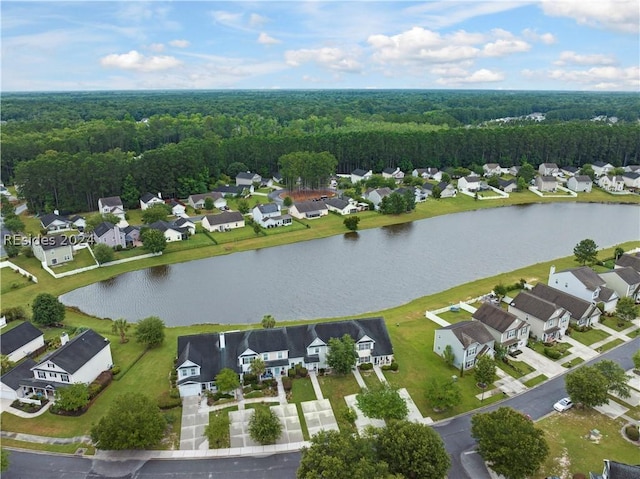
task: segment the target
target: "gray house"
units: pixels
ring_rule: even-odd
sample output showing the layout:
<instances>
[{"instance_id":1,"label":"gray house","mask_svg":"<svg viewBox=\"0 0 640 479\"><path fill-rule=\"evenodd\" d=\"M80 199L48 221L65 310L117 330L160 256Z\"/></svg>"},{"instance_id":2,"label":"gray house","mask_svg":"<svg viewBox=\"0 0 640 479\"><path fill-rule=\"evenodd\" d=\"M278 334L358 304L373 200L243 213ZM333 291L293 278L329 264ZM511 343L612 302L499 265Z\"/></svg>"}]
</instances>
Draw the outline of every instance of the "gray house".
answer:
<instances>
[{"instance_id":1,"label":"gray house","mask_svg":"<svg viewBox=\"0 0 640 479\"><path fill-rule=\"evenodd\" d=\"M50 236L44 236L35 241L32 246L35 257L48 266L53 266L71 261L73 260L73 250L71 242L69 238L63 235L52 235Z\"/></svg>"},{"instance_id":2,"label":"gray house","mask_svg":"<svg viewBox=\"0 0 640 479\"><path fill-rule=\"evenodd\" d=\"M531 329L531 335L543 342L552 342L562 338L565 334L569 324L569 320L570 316L569 312L551 302L534 295L526 291L522 291L516 296L508 307L508 311L529 324Z\"/></svg>"},{"instance_id":3,"label":"gray house","mask_svg":"<svg viewBox=\"0 0 640 479\"><path fill-rule=\"evenodd\" d=\"M496 343L504 347L509 351L522 349L527 345L529 333L529 327L527 323L519 319L515 315L485 301L476 311L472 316L473 319L482 323L494 338Z\"/></svg>"},{"instance_id":4,"label":"gray house","mask_svg":"<svg viewBox=\"0 0 640 479\"><path fill-rule=\"evenodd\" d=\"M563 308L569 312L570 316L570 321L577 326L582 327L586 327L598 322L602 314L595 304L539 282L531 291L531 294L555 304L558 307Z\"/></svg>"},{"instance_id":5,"label":"gray house","mask_svg":"<svg viewBox=\"0 0 640 479\"><path fill-rule=\"evenodd\" d=\"M590 177L585 175L571 176L567 182L567 188L573 191L578 192L591 192L593 183Z\"/></svg>"},{"instance_id":6,"label":"gray house","mask_svg":"<svg viewBox=\"0 0 640 479\"><path fill-rule=\"evenodd\" d=\"M99 243L107 245L114 248L118 246L125 248L126 246L126 237L125 232L120 229L117 225L105 221L96 226L92 234L93 241L97 244Z\"/></svg>"},{"instance_id":7,"label":"gray house","mask_svg":"<svg viewBox=\"0 0 640 479\"><path fill-rule=\"evenodd\" d=\"M451 346L454 356L454 360L453 365L457 368L470 369L474 367L477 359L483 355L487 354L493 357L494 353L494 349L495 339L483 324L477 321L461 321L463 322L455 323L435 331L434 352L442 357L447 346Z\"/></svg>"},{"instance_id":8,"label":"gray house","mask_svg":"<svg viewBox=\"0 0 640 479\"><path fill-rule=\"evenodd\" d=\"M244 172L239 172L236 177L236 186L240 186L242 185L246 186L250 186L255 183L259 183L262 181L262 177L258 173Z\"/></svg>"}]
</instances>

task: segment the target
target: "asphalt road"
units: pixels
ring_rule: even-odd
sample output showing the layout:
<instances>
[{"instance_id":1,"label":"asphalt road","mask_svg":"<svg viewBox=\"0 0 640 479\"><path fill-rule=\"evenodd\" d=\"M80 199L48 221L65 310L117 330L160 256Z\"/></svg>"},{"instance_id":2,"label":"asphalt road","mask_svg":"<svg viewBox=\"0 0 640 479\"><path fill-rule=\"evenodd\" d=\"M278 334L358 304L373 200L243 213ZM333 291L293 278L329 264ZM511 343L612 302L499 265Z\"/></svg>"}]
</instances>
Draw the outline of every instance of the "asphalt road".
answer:
<instances>
[{"instance_id":1,"label":"asphalt road","mask_svg":"<svg viewBox=\"0 0 640 479\"><path fill-rule=\"evenodd\" d=\"M134 479L221 479L225 478L284 479L294 478L300 458L300 453L280 454L258 458L248 457L221 459L158 460L140 461L105 461L88 458L17 451L11 451L9 470L2 474L2 479L102 479L111 478ZM448 477L454 479L483 479L489 477L478 455L471 452L475 444L470 434L470 418L477 410L438 424L434 427L442 436L452 461ZM481 412L490 411L502 406L509 406L528 414L535 420L552 412L554 403L566 395L563 376L559 376L529 391L500 403L483 408ZM632 367L631 355L640 348L640 338L637 338L584 364L607 359L614 360L626 370Z\"/></svg>"}]
</instances>

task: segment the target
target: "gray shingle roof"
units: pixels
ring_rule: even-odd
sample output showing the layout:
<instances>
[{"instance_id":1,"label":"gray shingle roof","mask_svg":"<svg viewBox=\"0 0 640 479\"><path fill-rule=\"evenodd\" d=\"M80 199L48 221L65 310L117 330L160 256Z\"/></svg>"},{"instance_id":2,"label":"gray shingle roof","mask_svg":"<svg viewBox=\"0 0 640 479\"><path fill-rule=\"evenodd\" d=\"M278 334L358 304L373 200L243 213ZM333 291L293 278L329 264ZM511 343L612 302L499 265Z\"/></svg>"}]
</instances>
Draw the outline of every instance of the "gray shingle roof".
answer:
<instances>
[{"instance_id":1,"label":"gray shingle roof","mask_svg":"<svg viewBox=\"0 0 640 479\"><path fill-rule=\"evenodd\" d=\"M575 178L577 182L582 183L592 183L592 181L590 177L585 175L576 175Z\"/></svg>"},{"instance_id":2,"label":"gray shingle roof","mask_svg":"<svg viewBox=\"0 0 640 479\"><path fill-rule=\"evenodd\" d=\"M562 271L565 272L570 272L574 276L588 289L592 291L596 290L599 287L603 286L605 282L597 273L587 266L576 268Z\"/></svg>"},{"instance_id":3,"label":"gray shingle roof","mask_svg":"<svg viewBox=\"0 0 640 479\"><path fill-rule=\"evenodd\" d=\"M34 377L31 368L37 364L33 359L28 358L10 371L6 373L0 378L0 382L8 386L16 392L19 388L21 383L26 379Z\"/></svg>"},{"instance_id":4,"label":"gray shingle roof","mask_svg":"<svg viewBox=\"0 0 640 479\"><path fill-rule=\"evenodd\" d=\"M106 221L101 223L94 228L94 233L97 237L101 237L113 229L114 229L115 225L109 222L106 222Z\"/></svg>"},{"instance_id":5,"label":"gray shingle roof","mask_svg":"<svg viewBox=\"0 0 640 479\"><path fill-rule=\"evenodd\" d=\"M61 235L52 235L41 237L39 240L39 244L43 250L48 251L56 248L65 247L71 247L71 240L64 235L60 234Z\"/></svg>"},{"instance_id":6,"label":"gray shingle roof","mask_svg":"<svg viewBox=\"0 0 640 479\"><path fill-rule=\"evenodd\" d=\"M515 315L506 311L487 302L485 302L473 313L472 318L502 333L506 332L511 325L515 322L522 323Z\"/></svg>"},{"instance_id":7,"label":"gray shingle roof","mask_svg":"<svg viewBox=\"0 0 640 479\"><path fill-rule=\"evenodd\" d=\"M640 273L640 256L633 255L626 253L618 258L615 263L617 267L630 267L634 269Z\"/></svg>"},{"instance_id":8,"label":"gray shingle roof","mask_svg":"<svg viewBox=\"0 0 640 479\"><path fill-rule=\"evenodd\" d=\"M590 302L556 289L547 285L539 283L531 290L531 294L550 302L568 311L573 319L579 319L585 317L590 317L597 308Z\"/></svg>"},{"instance_id":9,"label":"gray shingle roof","mask_svg":"<svg viewBox=\"0 0 640 479\"><path fill-rule=\"evenodd\" d=\"M330 198L323 200L325 204L341 210L345 208L349 205L349 202L339 198Z\"/></svg>"},{"instance_id":10,"label":"gray shingle roof","mask_svg":"<svg viewBox=\"0 0 640 479\"><path fill-rule=\"evenodd\" d=\"M236 178L245 179L252 179L256 176L260 176L255 173L247 172L241 172L236 175Z\"/></svg>"},{"instance_id":11,"label":"gray shingle roof","mask_svg":"<svg viewBox=\"0 0 640 479\"><path fill-rule=\"evenodd\" d=\"M213 215L206 215L207 220L210 225L219 225L234 222L244 221L244 218L242 214L238 212L229 212L225 211L225 212L219 214Z\"/></svg>"},{"instance_id":12,"label":"gray shingle roof","mask_svg":"<svg viewBox=\"0 0 640 479\"><path fill-rule=\"evenodd\" d=\"M207 193L190 195L189 198L194 204L209 197L210 197L214 200L222 198L222 194L221 193L216 191L214 191Z\"/></svg>"},{"instance_id":13,"label":"gray shingle roof","mask_svg":"<svg viewBox=\"0 0 640 479\"><path fill-rule=\"evenodd\" d=\"M390 168L385 168L383 169L383 173L387 174L391 174L395 173L397 169L392 167L388 167Z\"/></svg>"},{"instance_id":14,"label":"gray shingle roof","mask_svg":"<svg viewBox=\"0 0 640 479\"><path fill-rule=\"evenodd\" d=\"M556 305L549 301L541 298L523 290L511 301L511 306L524 312L529 314L535 318L545 321L551 318L557 309Z\"/></svg>"},{"instance_id":15,"label":"gray shingle roof","mask_svg":"<svg viewBox=\"0 0 640 479\"><path fill-rule=\"evenodd\" d=\"M40 219L42 225L46 228L50 225L56 220L64 223L68 223L68 219L59 215L51 213L43 215Z\"/></svg>"},{"instance_id":16,"label":"gray shingle roof","mask_svg":"<svg viewBox=\"0 0 640 479\"><path fill-rule=\"evenodd\" d=\"M625 267L623 268L618 268L606 273L602 273L602 276L612 275L616 275L628 285L635 285L640 283L640 274L634 269L630 267Z\"/></svg>"},{"instance_id":17,"label":"gray shingle roof","mask_svg":"<svg viewBox=\"0 0 640 479\"><path fill-rule=\"evenodd\" d=\"M263 214L267 214L276 213L279 211L278 205L274 203L270 203L266 204L261 204L257 206L259 211Z\"/></svg>"},{"instance_id":18,"label":"gray shingle roof","mask_svg":"<svg viewBox=\"0 0 640 479\"><path fill-rule=\"evenodd\" d=\"M108 197L100 198L99 200L103 206L116 207L122 207L123 205L121 198L118 196L111 196L113 197Z\"/></svg>"},{"instance_id":19,"label":"gray shingle roof","mask_svg":"<svg viewBox=\"0 0 640 479\"><path fill-rule=\"evenodd\" d=\"M358 169L354 169L351 174L355 176L364 177L368 172L368 170Z\"/></svg>"},{"instance_id":20,"label":"gray shingle roof","mask_svg":"<svg viewBox=\"0 0 640 479\"><path fill-rule=\"evenodd\" d=\"M325 203L321 201L306 201L302 202L296 202L294 205L299 213L307 213L311 212L327 210L328 209Z\"/></svg>"},{"instance_id":21,"label":"gray shingle roof","mask_svg":"<svg viewBox=\"0 0 640 479\"><path fill-rule=\"evenodd\" d=\"M51 362L72 375L107 346L109 345L109 341L101 335L90 329L89 329L74 338L66 344L44 358L38 365Z\"/></svg>"},{"instance_id":22,"label":"gray shingle roof","mask_svg":"<svg viewBox=\"0 0 640 479\"><path fill-rule=\"evenodd\" d=\"M609 465L609 479L640 479L640 465L632 465L621 463L614 461L607 461Z\"/></svg>"},{"instance_id":23,"label":"gray shingle roof","mask_svg":"<svg viewBox=\"0 0 640 479\"><path fill-rule=\"evenodd\" d=\"M140 200L145 203L146 203L154 199L160 199L158 196L147 192L147 193L141 196Z\"/></svg>"},{"instance_id":24,"label":"gray shingle roof","mask_svg":"<svg viewBox=\"0 0 640 479\"><path fill-rule=\"evenodd\" d=\"M640 177L640 173L636 172L624 172L622 176L629 179L634 180Z\"/></svg>"},{"instance_id":25,"label":"gray shingle roof","mask_svg":"<svg viewBox=\"0 0 640 479\"><path fill-rule=\"evenodd\" d=\"M485 344L494 340L493 336L488 331L482 323L475 321L464 321L452 324L441 329L451 330L456 337L465 348L476 342L480 344Z\"/></svg>"},{"instance_id":26,"label":"gray shingle roof","mask_svg":"<svg viewBox=\"0 0 640 479\"><path fill-rule=\"evenodd\" d=\"M223 186L219 186L214 189L214 192L218 192L224 194L232 194L236 195L241 194L248 188L245 186L225 185Z\"/></svg>"},{"instance_id":27,"label":"gray shingle roof","mask_svg":"<svg viewBox=\"0 0 640 479\"><path fill-rule=\"evenodd\" d=\"M43 335L42 331L41 331L29 322L24 322L5 333L0 336L0 354L5 355L11 354L38 337Z\"/></svg>"}]
</instances>

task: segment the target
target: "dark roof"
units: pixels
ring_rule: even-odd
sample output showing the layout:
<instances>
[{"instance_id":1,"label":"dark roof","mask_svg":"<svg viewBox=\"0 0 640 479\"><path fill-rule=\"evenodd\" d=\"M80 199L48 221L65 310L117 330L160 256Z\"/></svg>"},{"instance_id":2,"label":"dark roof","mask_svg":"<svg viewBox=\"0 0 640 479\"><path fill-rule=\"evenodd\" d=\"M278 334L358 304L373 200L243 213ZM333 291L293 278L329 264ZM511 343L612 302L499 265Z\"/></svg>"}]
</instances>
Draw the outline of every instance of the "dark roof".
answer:
<instances>
[{"instance_id":1,"label":"dark roof","mask_svg":"<svg viewBox=\"0 0 640 479\"><path fill-rule=\"evenodd\" d=\"M349 205L349 202L345 200L338 198L331 198L323 200L325 204L341 210L345 208Z\"/></svg>"},{"instance_id":2,"label":"dark roof","mask_svg":"<svg viewBox=\"0 0 640 479\"><path fill-rule=\"evenodd\" d=\"M511 325L515 322L521 322L516 316L502 309L487 302L485 302L473 313L472 318L502 333L506 332Z\"/></svg>"},{"instance_id":3,"label":"dark roof","mask_svg":"<svg viewBox=\"0 0 640 479\"><path fill-rule=\"evenodd\" d=\"M28 358L8 372L1 376L0 381L15 391L17 391L21 384L25 379L33 377L33 373L30 369L36 365L36 363L33 359Z\"/></svg>"},{"instance_id":4,"label":"dark roof","mask_svg":"<svg viewBox=\"0 0 640 479\"><path fill-rule=\"evenodd\" d=\"M219 186L215 188L214 187L214 192L224 193L235 194L241 194L246 190L246 186L225 185L223 186Z\"/></svg>"},{"instance_id":5,"label":"dark roof","mask_svg":"<svg viewBox=\"0 0 640 479\"><path fill-rule=\"evenodd\" d=\"M355 176L357 176L364 177L368 172L368 170L358 169L354 169L351 174Z\"/></svg>"},{"instance_id":6,"label":"dark roof","mask_svg":"<svg viewBox=\"0 0 640 479\"><path fill-rule=\"evenodd\" d=\"M567 171L573 173L575 173L579 171L579 168L578 168L574 166L565 166L561 168L562 170Z\"/></svg>"},{"instance_id":7,"label":"dark roof","mask_svg":"<svg viewBox=\"0 0 640 479\"><path fill-rule=\"evenodd\" d=\"M558 307L560 307L568 311L573 319L579 319L585 317L591 317L597 308L590 302L544 284L539 283L531 290L531 294L550 302L554 303Z\"/></svg>"},{"instance_id":8,"label":"dark roof","mask_svg":"<svg viewBox=\"0 0 640 479\"><path fill-rule=\"evenodd\" d=\"M236 178L245 179L251 179L251 180L256 176L260 176L255 173L247 172L241 172L236 175Z\"/></svg>"},{"instance_id":9,"label":"dark roof","mask_svg":"<svg viewBox=\"0 0 640 479\"><path fill-rule=\"evenodd\" d=\"M101 223L94 228L94 234L99 237L101 237L110 231L114 229L115 225L109 222L106 222L106 221Z\"/></svg>"},{"instance_id":10,"label":"dark roof","mask_svg":"<svg viewBox=\"0 0 640 479\"><path fill-rule=\"evenodd\" d=\"M551 182L556 183L557 181L555 177L551 176L539 176L540 180L544 182Z\"/></svg>"},{"instance_id":11,"label":"dark roof","mask_svg":"<svg viewBox=\"0 0 640 479\"><path fill-rule=\"evenodd\" d=\"M498 182L501 188L504 188L512 184L516 184L516 181L513 179L504 179L500 178L499 177Z\"/></svg>"},{"instance_id":12,"label":"dark roof","mask_svg":"<svg viewBox=\"0 0 640 479\"><path fill-rule=\"evenodd\" d=\"M174 224L178 227L185 227L186 223L187 224L195 225L194 221L191 220L193 219L182 217L180 217L174 221Z\"/></svg>"},{"instance_id":13,"label":"dark roof","mask_svg":"<svg viewBox=\"0 0 640 479\"><path fill-rule=\"evenodd\" d=\"M395 173L398 169L396 168L390 167L382 170L383 173L387 174L391 174Z\"/></svg>"},{"instance_id":14,"label":"dark roof","mask_svg":"<svg viewBox=\"0 0 640 479\"><path fill-rule=\"evenodd\" d=\"M243 215L239 212L224 212L214 215L206 215L207 220L210 225L219 225L229 223L231 222L244 221Z\"/></svg>"},{"instance_id":15,"label":"dark roof","mask_svg":"<svg viewBox=\"0 0 640 479\"><path fill-rule=\"evenodd\" d=\"M634 269L640 273L640 256L633 255L626 253L618 258L615 263L617 267L630 267Z\"/></svg>"},{"instance_id":16,"label":"dark roof","mask_svg":"<svg viewBox=\"0 0 640 479\"><path fill-rule=\"evenodd\" d=\"M276 213L280 211L277 204L273 203L269 203L267 204L263 204L257 205L259 211L264 214Z\"/></svg>"},{"instance_id":17,"label":"dark roof","mask_svg":"<svg viewBox=\"0 0 640 479\"><path fill-rule=\"evenodd\" d=\"M488 331L482 323L475 321L464 321L452 324L441 329L451 330L456 337L461 343L465 349L473 343L485 344L494 340L493 336Z\"/></svg>"},{"instance_id":18,"label":"dark roof","mask_svg":"<svg viewBox=\"0 0 640 479\"><path fill-rule=\"evenodd\" d=\"M129 225L124 228L121 231L125 233L125 235L127 235L131 234L131 232L140 230L140 228L139 226L135 226Z\"/></svg>"},{"instance_id":19,"label":"dark roof","mask_svg":"<svg viewBox=\"0 0 640 479\"><path fill-rule=\"evenodd\" d=\"M640 177L640 173L636 172L624 172L622 176L626 178L628 178L634 180Z\"/></svg>"},{"instance_id":20,"label":"dark roof","mask_svg":"<svg viewBox=\"0 0 640 479\"><path fill-rule=\"evenodd\" d=\"M51 213L43 215L40 219L40 220L42 224L45 228L52 224L56 220L64 223L68 223L68 219L59 215Z\"/></svg>"},{"instance_id":21,"label":"dark roof","mask_svg":"<svg viewBox=\"0 0 640 479\"><path fill-rule=\"evenodd\" d=\"M160 220L150 224L146 226L149 227L147 228L158 230L164 233L166 231L170 229L182 233L186 232L186 228L181 227L171 223L164 221Z\"/></svg>"},{"instance_id":22,"label":"dark roof","mask_svg":"<svg viewBox=\"0 0 640 479\"><path fill-rule=\"evenodd\" d=\"M61 247L67 247L71 248L71 242L65 235L59 234L61 235L52 235L41 237L38 242L42 249L46 251Z\"/></svg>"},{"instance_id":23,"label":"dark roof","mask_svg":"<svg viewBox=\"0 0 640 479\"><path fill-rule=\"evenodd\" d=\"M83 216L79 215L68 216L68 220L73 223L79 220L83 220L85 219Z\"/></svg>"},{"instance_id":24,"label":"dark roof","mask_svg":"<svg viewBox=\"0 0 640 479\"><path fill-rule=\"evenodd\" d=\"M607 460L608 466L608 473L609 471L608 479L640 479L640 465L632 465L621 463L614 461Z\"/></svg>"},{"instance_id":25,"label":"dark roof","mask_svg":"<svg viewBox=\"0 0 640 479\"><path fill-rule=\"evenodd\" d=\"M380 197L384 197L390 195L393 191L388 187L382 187L374 190L373 191L377 192L377 193Z\"/></svg>"},{"instance_id":26,"label":"dark roof","mask_svg":"<svg viewBox=\"0 0 640 479\"><path fill-rule=\"evenodd\" d=\"M575 276L588 290L595 291L599 287L603 286L605 282L597 273L587 266L565 270L561 272L569 272Z\"/></svg>"},{"instance_id":27,"label":"dark roof","mask_svg":"<svg viewBox=\"0 0 640 479\"><path fill-rule=\"evenodd\" d=\"M558 167L556 163L542 163L542 165L546 168L553 168L557 169Z\"/></svg>"},{"instance_id":28,"label":"dark roof","mask_svg":"<svg viewBox=\"0 0 640 479\"><path fill-rule=\"evenodd\" d=\"M24 322L5 333L0 336L0 354L4 355L8 355L19 349L38 337L43 335L43 333L29 322Z\"/></svg>"},{"instance_id":29,"label":"dark roof","mask_svg":"<svg viewBox=\"0 0 640 479\"><path fill-rule=\"evenodd\" d=\"M596 161L592 163L592 166L595 166L600 168L604 167L608 165L611 166L609 163L607 163L600 161Z\"/></svg>"},{"instance_id":30,"label":"dark roof","mask_svg":"<svg viewBox=\"0 0 640 479\"><path fill-rule=\"evenodd\" d=\"M481 181L481 178L478 176L467 176L463 178L469 183L476 183Z\"/></svg>"},{"instance_id":31,"label":"dark roof","mask_svg":"<svg viewBox=\"0 0 640 479\"><path fill-rule=\"evenodd\" d=\"M556 305L549 301L541 298L523 290L511 301L511 306L531 315L536 318L546 321L551 318L557 309Z\"/></svg>"},{"instance_id":32,"label":"dark roof","mask_svg":"<svg viewBox=\"0 0 640 479\"><path fill-rule=\"evenodd\" d=\"M39 364L43 364L50 361L71 375L77 371L109 344L108 340L93 330L89 329L80 334L64 345L43 359Z\"/></svg>"},{"instance_id":33,"label":"dark roof","mask_svg":"<svg viewBox=\"0 0 640 479\"><path fill-rule=\"evenodd\" d=\"M154 199L162 199L157 196L148 192L141 196L140 200L145 203L146 203Z\"/></svg>"},{"instance_id":34,"label":"dark roof","mask_svg":"<svg viewBox=\"0 0 640 479\"><path fill-rule=\"evenodd\" d=\"M306 201L302 202L296 202L294 205L299 213L306 213L323 210L327 210L327 207L325 203L321 201Z\"/></svg>"},{"instance_id":35,"label":"dark roof","mask_svg":"<svg viewBox=\"0 0 640 479\"><path fill-rule=\"evenodd\" d=\"M613 298L616 294L615 291L607 287L604 286L600 288L600 291L598 295L598 301L607 302L613 299Z\"/></svg>"},{"instance_id":36,"label":"dark roof","mask_svg":"<svg viewBox=\"0 0 640 479\"><path fill-rule=\"evenodd\" d=\"M210 197L214 200L222 198L222 194L217 191L213 191L208 193L190 195L189 198L194 203L196 203L208 197Z\"/></svg>"},{"instance_id":37,"label":"dark roof","mask_svg":"<svg viewBox=\"0 0 640 479\"><path fill-rule=\"evenodd\" d=\"M601 274L607 276L605 275L615 274L627 284L630 285L635 285L640 283L640 274L634 269L630 267L626 267L622 268L618 268L608 272Z\"/></svg>"},{"instance_id":38,"label":"dark roof","mask_svg":"<svg viewBox=\"0 0 640 479\"><path fill-rule=\"evenodd\" d=\"M118 196L111 196L113 197L108 197L100 198L99 200L103 206L118 207L122 207L123 205L121 198Z\"/></svg>"},{"instance_id":39,"label":"dark roof","mask_svg":"<svg viewBox=\"0 0 640 479\"><path fill-rule=\"evenodd\" d=\"M590 177L585 175L577 175L574 177L577 182L586 183L592 183L592 181Z\"/></svg>"}]
</instances>

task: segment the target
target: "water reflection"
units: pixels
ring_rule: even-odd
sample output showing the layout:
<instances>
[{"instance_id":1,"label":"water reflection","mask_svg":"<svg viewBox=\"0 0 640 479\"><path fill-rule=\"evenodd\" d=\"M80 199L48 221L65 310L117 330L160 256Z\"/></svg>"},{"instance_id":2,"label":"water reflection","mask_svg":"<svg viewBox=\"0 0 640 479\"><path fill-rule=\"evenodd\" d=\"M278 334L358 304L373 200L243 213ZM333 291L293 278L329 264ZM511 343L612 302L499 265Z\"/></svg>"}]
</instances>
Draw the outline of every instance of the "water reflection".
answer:
<instances>
[{"instance_id":1,"label":"water reflection","mask_svg":"<svg viewBox=\"0 0 640 479\"><path fill-rule=\"evenodd\" d=\"M413 222L408 222L410 223L405 223L393 225L384 226L381 228L387 237L393 237L406 235L410 233L413 228Z\"/></svg>"},{"instance_id":2,"label":"water reflection","mask_svg":"<svg viewBox=\"0 0 640 479\"><path fill-rule=\"evenodd\" d=\"M170 265L160 265L149 268L145 270L147 273L150 279L157 280L163 280L169 277L170 269Z\"/></svg>"},{"instance_id":3,"label":"water reflection","mask_svg":"<svg viewBox=\"0 0 640 479\"><path fill-rule=\"evenodd\" d=\"M344 234L344 239L349 241L353 241L353 242L357 241L360 237L358 233L359 232L353 231L352 232L348 232Z\"/></svg>"},{"instance_id":4,"label":"water reflection","mask_svg":"<svg viewBox=\"0 0 640 479\"><path fill-rule=\"evenodd\" d=\"M104 280L99 283L100 285L101 286L108 289L117 286L118 278L119 280L120 276L115 276Z\"/></svg>"}]
</instances>

